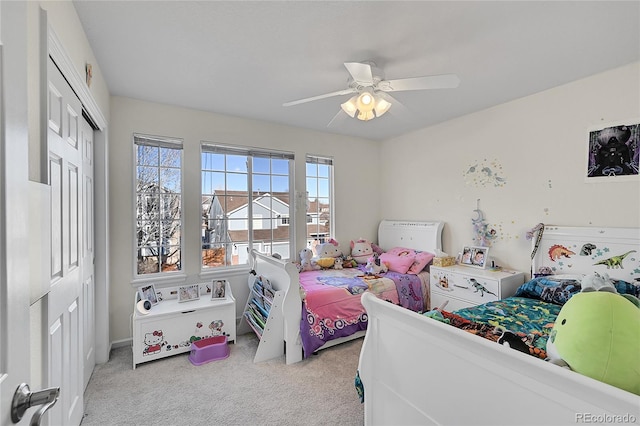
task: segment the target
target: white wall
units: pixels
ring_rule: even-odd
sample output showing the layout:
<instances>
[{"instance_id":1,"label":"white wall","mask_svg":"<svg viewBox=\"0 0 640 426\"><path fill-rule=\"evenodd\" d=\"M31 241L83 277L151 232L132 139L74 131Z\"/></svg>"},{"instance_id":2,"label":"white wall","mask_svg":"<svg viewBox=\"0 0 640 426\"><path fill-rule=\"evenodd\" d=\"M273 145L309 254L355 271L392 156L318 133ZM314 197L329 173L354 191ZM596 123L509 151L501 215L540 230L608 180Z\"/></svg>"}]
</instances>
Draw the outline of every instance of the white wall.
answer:
<instances>
[{"instance_id":1,"label":"white wall","mask_svg":"<svg viewBox=\"0 0 640 426\"><path fill-rule=\"evenodd\" d=\"M134 233L133 176L134 153L132 136L134 132L184 139L184 189L184 204L196 207L185 210L185 242L200 241L201 230L200 215L200 141L259 147L295 152L296 162L296 188L301 191L305 184L305 154L333 156L335 167L336 238L346 251L350 239L362 237L375 238L379 216L376 200L380 197L377 188L379 155L378 144L372 141L304 130L183 108L151 103L122 97L111 97L110 153L109 157L110 169L111 278L110 317L111 342L117 342L131 338L130 322L135 292L132 282L134 266L133 237ZM200 270L200 245L184 246L183 268L189 282L198 282ZM223 276L229 279L237 304L237 313L239 318L247 297L246 274L239 276ZM296 238L300 247L305 245L305 212L296 212L298 226ZM350 183L354 176L359 176L356 184Z\"/></svg>"},{"instance_id":2,"label":"white wall","mask_svg":"<svg viewBox=\"0 0 640 426\"><path fill-rule=\"evenodd\" d=\"M382 143L380 157L381 191L384 195L380 217L408 219L438 219L446 222L443 237L445 251L454 254L473 241L474 234L471 219L476 217L477 201L489 224L497 229L499 237L490 250L490 255L498 257L496 263L529 272L531 245L524 234L538 223L580 226L640 227L640 178L633 182L585 183L587 131L591 126L621 120L640 118L640 64L636 63L437 125ZM504 186L474 185L465 174L473 164L487 165L506 179ZM495 159L498 168L491 164Z\"/></svg>"}]
</instances>

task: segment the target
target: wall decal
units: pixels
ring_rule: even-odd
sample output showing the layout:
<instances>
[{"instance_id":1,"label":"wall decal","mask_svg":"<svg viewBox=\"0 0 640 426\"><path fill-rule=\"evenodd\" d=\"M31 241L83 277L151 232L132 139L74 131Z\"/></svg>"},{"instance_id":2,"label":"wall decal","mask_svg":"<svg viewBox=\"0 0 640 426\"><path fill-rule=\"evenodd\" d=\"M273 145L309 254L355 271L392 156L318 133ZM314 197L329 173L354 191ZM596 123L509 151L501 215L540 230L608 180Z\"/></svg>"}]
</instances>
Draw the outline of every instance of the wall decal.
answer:
<instances>
[{"instance_id":1,"label":"wall decal","mask_svg":"<svg viewBox=\"0 0 640 426\"><path fill-rule=\"evenodd\" d=\"M463 176L467 185L471 185L477 187L485 187L490 186L497 187L501 187L506 184L506 180L503 174L502 165L497 160L489 161L486 158L470 165L463 173Z\"/></svg>"}]
</instances>

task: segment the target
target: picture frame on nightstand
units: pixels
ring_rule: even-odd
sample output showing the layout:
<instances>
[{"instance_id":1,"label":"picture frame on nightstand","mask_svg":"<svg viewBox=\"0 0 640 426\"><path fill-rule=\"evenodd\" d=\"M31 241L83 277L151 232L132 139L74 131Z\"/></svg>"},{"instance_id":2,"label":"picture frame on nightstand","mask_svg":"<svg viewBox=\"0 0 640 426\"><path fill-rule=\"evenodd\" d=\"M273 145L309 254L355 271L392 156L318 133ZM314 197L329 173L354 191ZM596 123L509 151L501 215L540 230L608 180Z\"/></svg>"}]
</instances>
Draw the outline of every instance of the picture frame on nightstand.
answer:
<instances>
[{"instance_id":1,"label":"picture frame on nightstand","mask_svg":"<svg viewBox=\"0 0 640 426\"><path fill-rule=\"evenodd\" d=\"M489 247L475 246L464 246L462 250L460 260L460 264L465 266L472 267L480 269L485 269L488 259Z\"/></svg>"}]
</instances>

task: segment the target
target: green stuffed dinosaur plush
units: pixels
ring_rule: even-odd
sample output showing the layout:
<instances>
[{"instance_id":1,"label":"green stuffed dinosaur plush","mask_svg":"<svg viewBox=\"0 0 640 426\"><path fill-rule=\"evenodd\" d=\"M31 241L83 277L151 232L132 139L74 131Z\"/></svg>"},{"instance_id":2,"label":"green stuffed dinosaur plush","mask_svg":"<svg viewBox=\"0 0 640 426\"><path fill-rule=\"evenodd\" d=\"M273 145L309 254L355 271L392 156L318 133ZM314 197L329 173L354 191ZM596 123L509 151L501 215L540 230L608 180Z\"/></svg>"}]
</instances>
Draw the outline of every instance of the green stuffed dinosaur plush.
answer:
<instances>
[{"instance_id":1,"label":"green stuffed dinosaur plush","mask_svg":"<svg viewBox=\"0 0 640 426\"><path fill-rule=\"evenodd\" d=\"M618 294L606 277L585 277L582 292L571 297L563 306L555 322L554 327L547 342L548 361L567 366L574 371L633 393L640 396L640 302L633 296Z\"/></svg>"}]
</instances>

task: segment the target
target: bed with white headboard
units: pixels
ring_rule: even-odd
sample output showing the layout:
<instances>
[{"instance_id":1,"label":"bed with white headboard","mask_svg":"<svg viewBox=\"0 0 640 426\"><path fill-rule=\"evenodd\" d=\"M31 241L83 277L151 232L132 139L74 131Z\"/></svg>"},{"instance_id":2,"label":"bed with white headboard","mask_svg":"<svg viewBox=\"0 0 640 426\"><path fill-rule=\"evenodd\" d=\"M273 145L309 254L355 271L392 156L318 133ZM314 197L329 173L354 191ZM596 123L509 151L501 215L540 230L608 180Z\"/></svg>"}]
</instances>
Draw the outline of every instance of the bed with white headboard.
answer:
<instances>
[{"instance_id":1,"label":"bed with white headboard","mask_svg":"<svg viewBox=\"0 0 640 426\"><path fill-rule=\"evenodd\" d=\"M440 321L398 307L366 294L361 298L369 316L369 324L359 360L359 375L364 391L365 425L470 424L476 425L521 424L539 425L589 423L611 424L616 423L640 424L640 397L636 394L639 387L634 377L631 386L637 390L628 391L594 379L514 349L478 336L480 328L465 331ZM617 287L622 284L637 296L640 276L640 230L636 228L609 228L546 226L538 243L532 264L534 272L542 271L558 275L532 278L520 288L529 291L548 278L552 285L577 281L582 275L608 274ZM640 366L640 350L637 359L628 366L629 372L637 376ZM456 314L465 315L464 309L445 315L453 320Z\"/></svg>"},{"instance_id":2,"label":"bed with white headboard","mask_svg":"<svg viewBox=\"0 0 640 426\"><path fill-rule=\"evenodd\" d=\"M420 310L428 306L428 268L412 276L390 272L374 277L361 278L365 274L358 268L335 270L299 272L298 268L290 261L281 260L252 250L252 268L257 275L268 278L276 290L284 291L281 320L277 321L277 326L281 326L283 331L277 333L284 341L284 345L276 345L275 349L256 361L271 358L286 353L286 364L298 362L311 353L364 335L367 322L366 312L360 303L362 292L353 282L357 279L365 283L364 287L385 299L396 301L401 305ZM442 234L444 223L439 221L382 220L379 225L377 245L384 251L397 247L402 247L420 252L435 253L442 248ZM332 300L331 304L323 302L317 312L307 305L310 301L310 287L301 285L301 277L303 283L308 282L309 277L323 284L324 300ZM343 316L357 317L357 321L343 320L337 321L327 312L337 309L347 309ZM357 296L358 313L353 311L353 305L340 307L342 302ZM335 287L350 294L335 300L335 305L329 292L335 295ZM311 334L312 342L308 339Z\"/></svg>"}]
</instances>

